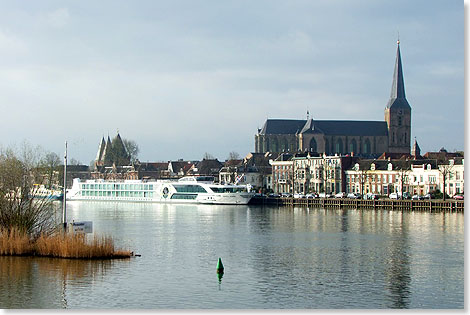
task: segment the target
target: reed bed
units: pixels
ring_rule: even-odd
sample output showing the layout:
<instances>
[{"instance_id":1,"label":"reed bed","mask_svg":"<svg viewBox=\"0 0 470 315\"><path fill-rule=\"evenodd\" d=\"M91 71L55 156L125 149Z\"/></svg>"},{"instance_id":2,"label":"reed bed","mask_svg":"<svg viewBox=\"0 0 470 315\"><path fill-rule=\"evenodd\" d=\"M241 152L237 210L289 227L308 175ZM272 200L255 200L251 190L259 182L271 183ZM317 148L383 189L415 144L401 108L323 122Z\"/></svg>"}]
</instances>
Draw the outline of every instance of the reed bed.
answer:
<instances>
[{"instance_id":1,"label":"reed bed","mask_svg":"<svg viewBox=\"0 0 470 315\"><path fill-rule=\"evenodd\" d=\"M68 234L58 233L50 236L42 235L33 241L24 233L14 230L8 232L0 231L0 255L44 256L45 257L70 258L93 259L122 258L128 258L132 256L132 252L123 250L116 250L112 237L103 237L95 236L89 243L84 234Z\"/></svg>"},{"instance_id":2,"label":"reed bed","mask_svg":"<svg viewBox=\"0 0 470 315\"><path fill-rule=\"evenodd\" d=\"M16 229L13 229L9 231L0 231L0 255L28 255L33 252L33 245L30 239L26 233L23 233Z\"/></svg>"}]
</instances>

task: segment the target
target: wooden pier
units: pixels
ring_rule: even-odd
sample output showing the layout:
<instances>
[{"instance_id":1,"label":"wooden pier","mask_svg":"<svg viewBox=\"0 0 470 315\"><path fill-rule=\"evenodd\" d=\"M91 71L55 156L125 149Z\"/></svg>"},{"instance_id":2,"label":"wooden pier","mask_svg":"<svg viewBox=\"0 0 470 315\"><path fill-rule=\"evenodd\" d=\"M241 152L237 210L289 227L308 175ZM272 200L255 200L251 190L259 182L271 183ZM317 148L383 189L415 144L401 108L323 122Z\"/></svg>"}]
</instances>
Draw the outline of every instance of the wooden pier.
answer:
<instances>
[{"instance_id":1,"label":"wooden pier","mask_svg":"<svg viewBox=\"0 0 470 315\"><path fill-rule=\"evenodd\" d=\"M460 200L455 200L449 199L445 201L439 200L393 200L389 199L369 200L342 198L295 198L291 197L283 198L278 198L256 197L258 198L253 198L251 204L289 206L319 208L348 209L362 209L410 211L443 212L464 212L464 201Z\"/></svg>"}]
</instances>

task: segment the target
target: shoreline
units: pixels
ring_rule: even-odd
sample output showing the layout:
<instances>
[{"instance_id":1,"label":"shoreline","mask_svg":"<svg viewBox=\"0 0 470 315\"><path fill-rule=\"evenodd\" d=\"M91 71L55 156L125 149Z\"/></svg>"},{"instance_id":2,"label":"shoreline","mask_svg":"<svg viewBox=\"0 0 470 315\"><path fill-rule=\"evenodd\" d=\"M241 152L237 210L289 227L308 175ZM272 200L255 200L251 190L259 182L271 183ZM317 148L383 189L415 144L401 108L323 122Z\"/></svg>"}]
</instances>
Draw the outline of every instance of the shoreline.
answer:
<instances>
[{"instance_id":1,"label":"shoreline","mask_svg":"<svg viewBox=\"0 0 470 315\"><path fill-rule=\"evenodd\" d=\"M278 198L266 197L255 197L250 200L250 205L267 205L290 206L317 207L321 207L327 209L334 208L332 209L345 208L354 209L391 210L430 212L459 212L464 213L464 200L458 200L399 200L384 199L372 200L355 199L343 198L304 198L282 197Z\"/></svg>"}]
</instances>

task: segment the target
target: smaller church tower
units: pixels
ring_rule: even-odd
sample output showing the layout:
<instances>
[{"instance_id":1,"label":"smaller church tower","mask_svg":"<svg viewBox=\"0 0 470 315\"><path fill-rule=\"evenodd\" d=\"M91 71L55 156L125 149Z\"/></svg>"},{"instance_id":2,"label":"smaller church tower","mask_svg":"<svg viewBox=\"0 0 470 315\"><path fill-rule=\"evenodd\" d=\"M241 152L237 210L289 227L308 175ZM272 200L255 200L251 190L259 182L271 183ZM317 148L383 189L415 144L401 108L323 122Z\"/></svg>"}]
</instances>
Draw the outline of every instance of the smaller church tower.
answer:
<instances>
[{"instance_id":1,"label":"smaller church tower","mask_svg":"<svg viewBox=\"0 0 470 315\"><path fill-rule=\"evenodd\" d=\"M417 138L415 138L411 153L411 155L415 158L413 159L417 159L421 157L421 151L416 139Z\"/></svg>"},{"instance_id":2,"label":"smaller church tower","mask_svg":"<svg viewBox=\"0 0 470 315\"><path fill-rule=\"evenodd\" d=\"M393 153L403 153L408 154L410 153L411 139L411 108L405 96L405 90L404 83L400 50L400 42L398 39L397 44L397 52L393 78L391 93L390 99L385 109L385 121L387 122L389 142L388 145L388 152Z\"/></svg>"}]
</instances>

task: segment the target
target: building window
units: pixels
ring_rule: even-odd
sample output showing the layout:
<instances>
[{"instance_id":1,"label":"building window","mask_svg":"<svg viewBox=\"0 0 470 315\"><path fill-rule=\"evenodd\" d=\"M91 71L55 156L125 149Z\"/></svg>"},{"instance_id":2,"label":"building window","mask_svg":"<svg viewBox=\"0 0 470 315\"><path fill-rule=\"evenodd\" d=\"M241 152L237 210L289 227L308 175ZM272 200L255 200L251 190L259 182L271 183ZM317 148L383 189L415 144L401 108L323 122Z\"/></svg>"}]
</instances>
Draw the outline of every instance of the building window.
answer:
<instances>
[{"instance_id":1,"label":"building window","mask_svg":"<svg viewBox=\"0 0 470 315\"><path fill-rule=\"evenodd\" d=\"M355 139L354 139L350 142L349 147L350 154L351 153L353 153L357 151L357 144Z\"/></svg>"},{"instance_id":2,"label":"building window","mask_svg":"<svg viewBox=\"0 0 470 315\"><path fill-rule=\"evenodd\" d=\"M364 154L371 154L371 144L369 139L366 139L364 145Z\"/></svg>"},{"instance_id":3,"label":"building window","mask_svg":"<svg viewBox=\"0 0 470 315\"><path fill-rule=\"evenodd\" d=\"M339 153L339 154L343 153L343 143L341 139L338 139L336 143L336 148L335 153Z\"/></svg>"},{"instance_id":4,"label":"building window","mask_svg":"<svg viewBox=\"0 0 470 315\"><path fill-rule=\"evenodd\" d=\"M317 152L317 144L314 138L312 138L309 145L309 150L312 152Z\"/></svg>"}]
</instances>

